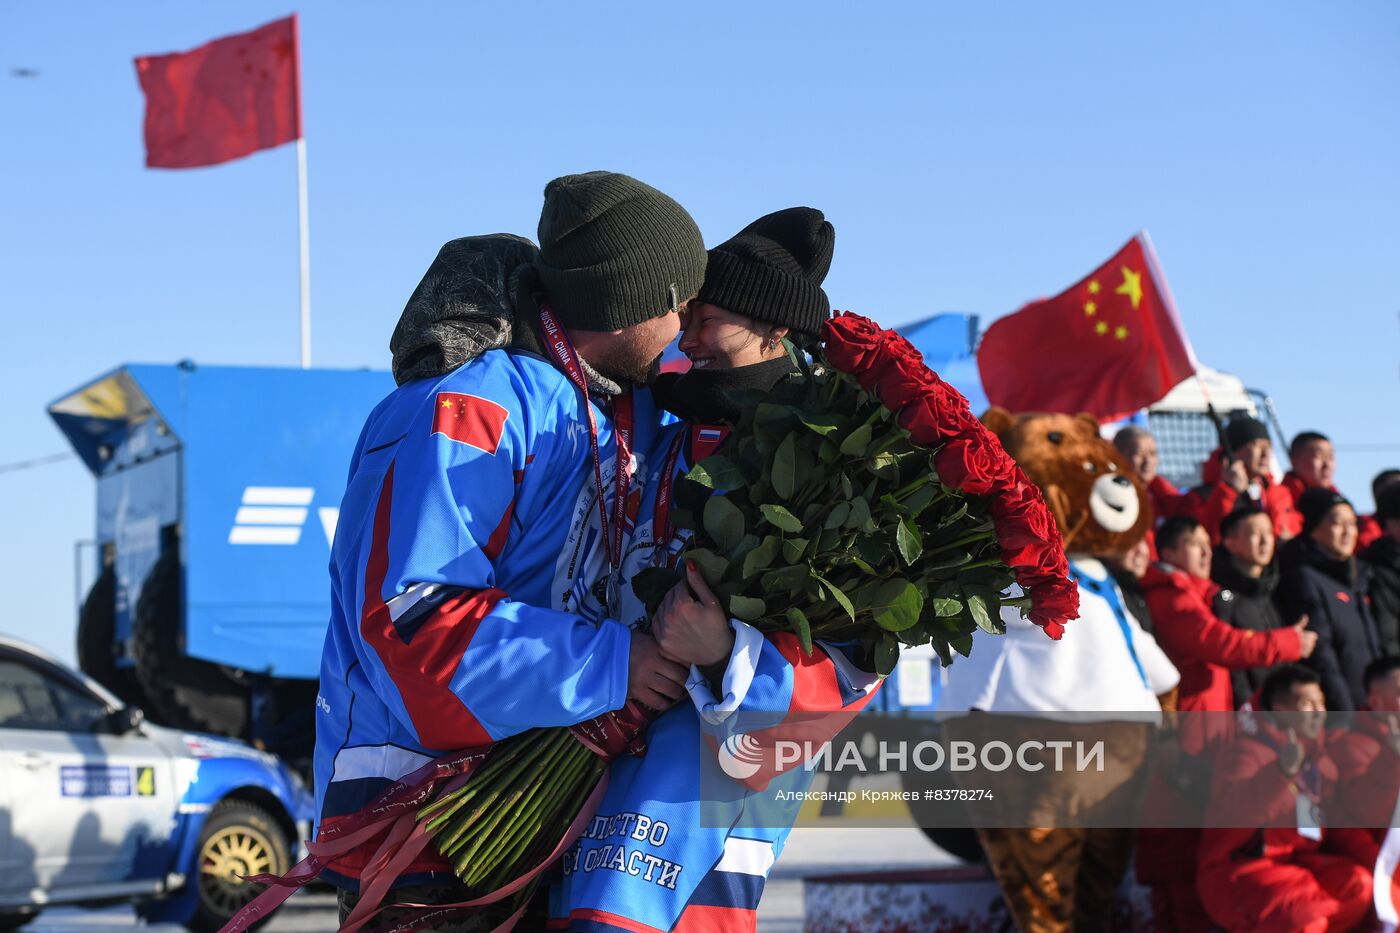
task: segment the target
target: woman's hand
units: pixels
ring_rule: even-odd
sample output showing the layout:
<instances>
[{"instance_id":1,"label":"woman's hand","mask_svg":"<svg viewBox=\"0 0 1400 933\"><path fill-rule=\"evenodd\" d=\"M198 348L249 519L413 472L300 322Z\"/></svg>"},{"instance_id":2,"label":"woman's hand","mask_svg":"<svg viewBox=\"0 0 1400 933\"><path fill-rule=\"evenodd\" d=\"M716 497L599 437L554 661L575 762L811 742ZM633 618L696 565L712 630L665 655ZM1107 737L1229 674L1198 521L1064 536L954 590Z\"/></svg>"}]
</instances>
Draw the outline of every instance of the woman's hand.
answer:
<instances>
[{"instance_id":1,"label":"woman's hand","mask_svg":"<svg viewBox=\"0 0 1400 933\"><path fill-rule=\"evenodd\" d=\"M678 662L708 668L727 660L733 649L734 634L717 598L708 586L694 563L686 561L686 579L678 583L664 598L652 619L652 633L663 654Z\"/></svg>"}]
</instances>

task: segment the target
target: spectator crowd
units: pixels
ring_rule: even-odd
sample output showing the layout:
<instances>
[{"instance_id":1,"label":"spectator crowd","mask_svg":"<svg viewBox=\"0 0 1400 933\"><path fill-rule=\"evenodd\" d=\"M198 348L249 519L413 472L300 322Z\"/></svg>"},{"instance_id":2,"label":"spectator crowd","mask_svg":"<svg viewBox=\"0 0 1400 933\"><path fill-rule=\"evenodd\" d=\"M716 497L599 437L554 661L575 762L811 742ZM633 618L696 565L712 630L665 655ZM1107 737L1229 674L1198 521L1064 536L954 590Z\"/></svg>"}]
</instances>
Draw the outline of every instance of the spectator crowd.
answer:
<instances>
[{"instance_id":1,"label":"spectator crowd","mask_svg":"<svg viewBox=\"0 0 1400 933\"><path fill-rule=\"evenodd\" d=\"M1400 470L1384 470L1373 479L1374 514L1362 515L1335 486L1336 451L1327 436L1310 430L1294 436L1287 453L1290 468L1280 481L1273 476L1274 452L1267 427L1255 418L1237 416L1224 427L1221 446L1203 464L1201 486L1181 491L1159 474L1157 440L1140 426L1123 427L1113 441L1147 489L1158 521L1142 545L1111 562L1127 606L1157 641L1182 675L1174 704L1181 713L1248 711L1250 725L1223 738L1208 727L1176 738L1187 752L1210 764L1194 776L1208 802L1203 829L1142 830L1138 848L1138 878L1151 886L1158 930L1347 930L1373 927L1372 873L1400 791ZM1326 716L1339 711L1364 711L1352 716ZM1164 778L1156 792L1171 794Z\"/></svg>"}]
</instances>

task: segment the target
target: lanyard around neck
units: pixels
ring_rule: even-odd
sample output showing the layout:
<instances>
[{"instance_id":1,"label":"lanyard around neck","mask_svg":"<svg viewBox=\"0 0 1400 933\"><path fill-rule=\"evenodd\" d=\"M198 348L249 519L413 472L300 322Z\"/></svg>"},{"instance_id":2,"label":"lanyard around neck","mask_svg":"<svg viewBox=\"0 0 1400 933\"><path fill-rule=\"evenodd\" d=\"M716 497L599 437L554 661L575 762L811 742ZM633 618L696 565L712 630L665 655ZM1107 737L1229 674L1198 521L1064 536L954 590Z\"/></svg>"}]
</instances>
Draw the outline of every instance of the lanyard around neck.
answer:
<instances>
[{"instance_id":1,"label":"lanyard around neck","mask_svg":"<svg viewBox=\"0 0 1400 933\"><path fill-rule=\"evenodd\" d=\"M666 550L673 533L671 515L673 482L679 456L686 437L683 431L678 430L668 452L659 481L654 505L652 526L653 542L662 552Z\"/></svg>"},{"instance_id":2,"label":"lanyard around neck","mask_svg":"<svg viewBox=\"0 0 1400 933\"><path fill-rule=\"evenodd\" d=\"M616 446L616 485L612 520L609 519L602 476L597 424L590 399L586 374L566 332L549 306L540 307L540 321L547 349L554 362L562 369L581 394L588 427L590 448L594 470L602 537L604 541L611 570L615 572L621 565L624 523L631 480L631 451L634 416L632 395L629 391L617 396L613 403Z\"/></svg>"},{"instance_id":3,"label":"lanyard around neck","mask_svg":"<svg viewBox=\"0 0 1400 933\"><path fill-rule=\"evenodd\" d=\"M690 443L690 463L697 463L715 451L729 434L730 430L727 426L701 424L689 425L689 431L678 430L669 450L662 470L654 504L652 528L653 542L658 548L657 553L669 553L668 546L675 532L671 514L673 503L672 489L681 452L688 439ZM673 563L676 555L672 554L668 559L668 565Z\"/></svg>"}]
</instances>

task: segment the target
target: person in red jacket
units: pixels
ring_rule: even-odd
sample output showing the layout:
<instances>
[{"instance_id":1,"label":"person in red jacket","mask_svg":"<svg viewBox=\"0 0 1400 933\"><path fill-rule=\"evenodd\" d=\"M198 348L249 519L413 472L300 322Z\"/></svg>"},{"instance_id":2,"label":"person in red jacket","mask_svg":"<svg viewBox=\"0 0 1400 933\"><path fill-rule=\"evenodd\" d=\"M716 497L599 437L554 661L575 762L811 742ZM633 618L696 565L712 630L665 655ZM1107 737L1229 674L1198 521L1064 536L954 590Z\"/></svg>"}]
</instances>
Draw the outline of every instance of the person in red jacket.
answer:
<instances>
[{"instance_id":1,"label":"person in red jacket","mask_svg":"<svg viewBox=\"0 0 1400 933\"><path fill-rule=\"evenodd\" d=\"M1305 490L1312 488L1336 489L1333 483L1336 469L1335 448L1328 437L1316 431L1304 431L1294 436L1289 446L1290 468L1280 485L1288 490L1295 503Z\"/></svg>"},{"instance_id":2,"label":"person in red jacket","mask_svg":"<svg viewBox=\"0 0 1400 933\"><path fill-rule=\"evenodd\" d=\"M1254 933L1318 933L1356 929L1370 917L1372 897L1371 844L1364 830L1327 828L1327 808L1335 801L1338 767L1328 753L1325 699L1316 673L1292 664L1273 673L1261 689L1261 706L1266 712L1254 718L1255 734L1241 735L1224 750L1211 785L1211 797L1198 851L1197 886L1210 918L1227 930Z\"/></svg>"},{"instance_id":3,"label":"person in red jacket","mask_svg":"<svg viewBox=\"0 0 1400 933\"><path fill-rule=\"evenodd\" d=\"M1226 425L1225 436L1230 454L1219 448L1207 458L1202 469L1202 485L1192 491L1193 501L1189 511L1206 529L1213 545L1219 543L1219 528L1224 516L1237 509L1251 507L1266 510L1273 520L1276 538L1282 543L1297 534L1302 522L1290 493L1274 481L1272 471L1272 446L1266 425L1250 416L1236 416Z\"/></svg>"},{"instance_id":4,"label":"person in red jacket","mask_svg":"<svg viewBox=\"0 0 1400 933\"><path fill-rule=\"evenodd\" d=\"M1337 764L1339 772L1336 801L1330 814L1333 825L1365 827L1371 844L1370 861L1374 861L1390 825L1400 793L1400 656L1386 656L1373 661L1366 669L1365 676L1368 710L1356 715L1349 730L1329 744L1329 752Z\"/></svg>"},{"instance_id":5,"label":"person in red jacket","mask_svg":"<svg viewBox=\"0 0 1400 933\"><path fill-rule=\"evenodd\" d=\"M1306 630L1306 622L1265 632L1237 628L1215 616L1211 606L1219 588L1209 578L1212 554L1210 541L1202 525L1194 518L1180 516L1165 521L1156 532L1162 560L1150 567L1142 580L1154 626L1154 638L1180 672L1178 709L1183 712L1231 712L1235 708L1230 671L1294 662L1311 653L1318 635ZM1151 786L1144 816L1146 828L1139 832L1138 875L1153 887L1153 908L1158 928L1201 933L1211 926L1199 901L1193 859L1198 834L1192 829L1155 827L1181 827L1191 804L1166 783ZM1208 764L1231 730L1224 717L1185 717L1176 742L1187 756Z\"/></svg>"},{"instance_id":6,"label":"person in red jacket","mask_svg":"<svg viewBox=\"0 0 1400 933\"><path fill-rule=\"evenodd\" d=\"M1234 705L1230 671L1299 661L1311 654L1319 636L1307 630L1305 619L1291 626L1265 631L1240 630L1215 616L1211 603L1219 589L1209 578L1212 552L1210 540L1200 522L1187 516L1168 519L1158 530L1158 546L1163 560L1149 568L1143 581L1158 643L1181 673L1178 710L1231 711Z\"/></svg>"}]
</instances>

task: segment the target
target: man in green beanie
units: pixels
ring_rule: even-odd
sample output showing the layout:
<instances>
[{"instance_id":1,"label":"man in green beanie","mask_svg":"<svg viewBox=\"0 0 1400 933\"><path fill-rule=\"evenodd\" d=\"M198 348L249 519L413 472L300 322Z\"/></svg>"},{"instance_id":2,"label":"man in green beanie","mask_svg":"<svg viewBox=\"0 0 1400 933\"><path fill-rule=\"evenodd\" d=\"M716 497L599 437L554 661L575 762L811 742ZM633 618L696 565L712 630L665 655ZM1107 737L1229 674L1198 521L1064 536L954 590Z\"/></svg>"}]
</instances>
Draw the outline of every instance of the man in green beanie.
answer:
<instances>
[{"instance_id":1,"label":"man in green beanie","mask_svg":"<svg viewBox=\"0 0 1400 933\"><path fill-rule=\"evenodd\" d=\"M352 461L333 554L332 615L323 656L315 760L318 836L324 841L393 782L448 751L494 742L533 728L574 724L620 708L631 698L661 710L682 695L691 659L662 657L653 638L618 622L620 563L635 522L646 453L653 449L660 419L649 392L631 390L654 373L661 351L678 333L677 311L701 286L707 261L701 235L688 213L665 194L623 174L593 172L556 179L546 186L537 257L522 243L495 243L493 264L475 268L478 284L507 283L515 290L512 344L485 350L464 363L455 355L465 343L449 339L427 347L410 328L396 332L396 369L403 383L370 414ZM464 896L448 864L429 847L398 878L394 900L444 904ZM349 849L330 859L322 876L342 890L342 917L353 910L372 846ZM436 262L413 300L444 289L437 275L450 264L471 265L470 255L456 248ZM451 315L422 314L413 318L434 334L452 329ZM420 367L422 360L451 361L445 373ZM391 909L373 923L394 922Z\"/></svg>"},{"instance_id":2,"label":"man in green beanie","mask_svg":"<svg viewBox=\"0 0 1400 933\"><path fill-rule=\"evenodd\" d=\"M541 255L534 265L541 291L573 338L575 348L599 373L621 384L644 384L653 376L662 350L678 335L678 316L659 311L678 311L698 290L705 274L706 257L700 232L683 208L665 195L627 176L601 171L557 178L545 188L545 202L538 228ZM527 307L521 317L532 319Z\"/></svg>"}]
</instances>

